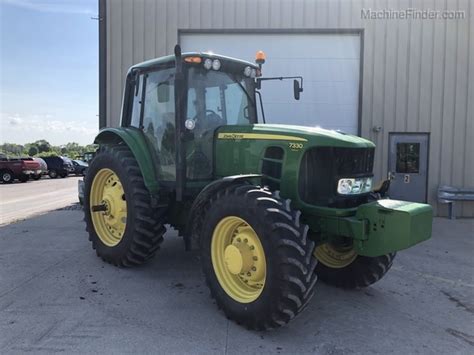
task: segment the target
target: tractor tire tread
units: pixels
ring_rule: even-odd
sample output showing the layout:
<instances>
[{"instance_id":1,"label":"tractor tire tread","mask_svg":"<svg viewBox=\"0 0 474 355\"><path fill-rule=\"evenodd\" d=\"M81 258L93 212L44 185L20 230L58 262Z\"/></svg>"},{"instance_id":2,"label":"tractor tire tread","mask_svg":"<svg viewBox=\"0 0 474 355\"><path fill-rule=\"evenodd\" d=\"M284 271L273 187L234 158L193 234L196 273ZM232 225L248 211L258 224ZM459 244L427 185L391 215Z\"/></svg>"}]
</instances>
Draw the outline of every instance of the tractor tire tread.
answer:
<instances>
[{"instance_id":1,"label":"tractor tire tread","mask_svg":"<svg viewBox=\"0 0 474 355\"><path fill-rule=\"evenodd\" d=\"M231 310L226 306L227 299L220 296L221 292L217 292L215 287L221 287L215 284L214 275L209 275L214 271L203 263L204 274L208 285L211 291L211 297L215 299L218 307L224 311L226 317L250 329L261 330L276 328L284 325L297 316L308 303L314 294L314 289L317 279L315 271L317 261L312 255L315 243L307 238L308 229L306 225L301 224L299 219L300 213L291 209L289 200L282 199L278 192L272 192L268 189L248 184L240 183L226 188L214 194L205 208L204 216L214 209L214 205L221 199L231 196L239 196L249 210L258 216L271 233L269 237L275 239L274 243L275 247L270 251L275 254L280 273L276 281L279 286L279 292L267 293L266 300L270 300L269 304L250 315L245 312L239 313Z\"/></svg>"},{"instance_id":2,"label":"tractor tire tread","mask_svg":"<svg viewBox=\"0 0 474 355\"><path fill-rule=\"evenodd\" d=\"M116 266L123 267L137 266L143 264L153 257L163 240L163 236L166 230L164 226L163 219L164 211L152 207L150 195L144 184L144 181L136 160L131 152L127 147L116 145L108 145L102 147L101 151L97 154L109 154L115 159L120 161L126 172L128 179L127 183L133 197L131 201L136 212L134 217L133 228L130 232L133 236L125 252L121 255L113 256L101 254L97 247L98 239L93 237L92 223L86 223L86 229L89 234L89 240L92 241L92 246L96 251L97 255L105 261ZM87 180L92 178L89 173L85 178ZM85 212L85 220L87 221L87 217Z\"/></svg>"}]
</instances>

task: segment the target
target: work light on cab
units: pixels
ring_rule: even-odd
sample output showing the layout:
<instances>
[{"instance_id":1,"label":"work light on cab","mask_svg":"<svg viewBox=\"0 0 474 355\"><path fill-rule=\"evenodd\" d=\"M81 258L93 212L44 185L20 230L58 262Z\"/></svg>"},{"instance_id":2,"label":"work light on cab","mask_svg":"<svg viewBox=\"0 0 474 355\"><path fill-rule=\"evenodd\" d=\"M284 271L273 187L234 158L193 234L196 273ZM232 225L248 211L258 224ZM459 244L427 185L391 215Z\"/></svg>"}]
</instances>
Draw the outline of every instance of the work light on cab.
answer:
<instances>
[{"instance_id":1,"label":"work light on cab","mask_svg":"<svg viewBox=\"0 0 474 355\"><path fill-rule=\"evenodd\" d=\"M210 70L213 64L212 60L210 58L206 58L208 59L205 59L204 64L204 68L208 70Z\"/></svg>"},{"instance_id":2,"label":"work light on cab","mask_svg":"<svg viewBox=\"0 0 474 355\"><path fill-rule=\"evenodd\" d=\"M212 61L212 69L217 71L218 70L219 70L221 66L221 62L217 59L216 59Z\"/></svg>"}]
</instances>

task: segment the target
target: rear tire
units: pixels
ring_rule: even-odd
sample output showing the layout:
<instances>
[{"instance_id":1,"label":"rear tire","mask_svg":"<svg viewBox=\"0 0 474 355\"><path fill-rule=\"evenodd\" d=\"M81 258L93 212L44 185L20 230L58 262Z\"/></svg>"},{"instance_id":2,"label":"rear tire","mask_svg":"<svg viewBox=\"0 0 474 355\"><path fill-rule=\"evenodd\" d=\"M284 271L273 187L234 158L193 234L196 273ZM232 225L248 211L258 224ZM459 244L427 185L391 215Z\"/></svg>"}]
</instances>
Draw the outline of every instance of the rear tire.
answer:
<instances>
[{"instance_id":1,"label":"rear tire","mask_svg":"<svg viewBox=\"0 0 474 355\"><path fill-rule=\"evenodd\" d=\"M96 251L97 255L107 262L117 266L131 266L143 264L153 256L159 248L166 230L163 224L165 209L158 209L152 206L150 193L145 187L143 178L135 158L127 147L115 145L102 147L99 153L90 166L85 180L84 201L84 207L86 226L92 246ZM100 191L100 181L95 178L105 171L111 171L117 178L123 189L122 201L124 199L126 207L125 217L126 221L122 235L117 243L109 243L106 234L100 227L97 218L93 218L92 213L104 214L108 212L91 212L91 206L95 198L95 191ZM113 199L111 206L113 212ZM107 201L107 195L103 198Z\"/></svg>"},{"instance_id":2,"label":"rear tire","mask_svg":"<svg viewBox=\"0 0 474 355\"><path fill-rule=\"evenodd\" d=\"M364 288L380 280L388 271L391 267L396 254L394 253L376 257L369 257L357 255L350 259L348 265L336 268L334 264L328 263L328 259L319 257L319 262L316 268L316 272L320 280L327 284L344 289L355 289ZM316 248L314 254L317 254L320 247Z\"/></svg>"},{"instance_id":3,"label":"rear tire","mask_svg":"<svg viewBox=\"0 0 474 355\"><path fill-rule=\"evenodd\" d=\"M212 197L206 209L201 237L201 258L204 274L212 296L228 318L250 329L264 330L283 326L301 312L312 298L317 277L314 271L317 261L312 256L314 242L307 238L308 226L299 223L300 213L290 209L290 200L282 200L277 193L273 193L266 189L246 184L237 184L220 191ZM227 251L237 245L240 249L242 239L249 247L253 255L242 249L242 260L256 260L254 264L245 262L247 269L234 269L236 264L231 264ZM221 226L230 221L237 221L238 227L226 234L222 232ZM258 279L254 285L254 278L262 268L262 264L257 264L261 258L256 255L263 255L265 277ZM255 237L249 237L248 243L245 236L249 228L257 237L259 243L251 242ZM221 244L221 240L230 240L227 244ZM218 253L225 256L220 257L225 263L219 260ZM263 250L259 253L255 253L259 248ZM229 254L236 251L235 247ZM219 246L216 250L215 243Z\"/></svg>"},{"instance_id":4,"label":"rear tire","mask_svg":"<svg viewBox=\"0 0 474 355\"><path fill-rule=\"evenodd\" d=\"M50 178L55 179L58 177L58 174L56 170L52 169L50 170L49 170L48 174Z\"/></svg>"}]
</instances>

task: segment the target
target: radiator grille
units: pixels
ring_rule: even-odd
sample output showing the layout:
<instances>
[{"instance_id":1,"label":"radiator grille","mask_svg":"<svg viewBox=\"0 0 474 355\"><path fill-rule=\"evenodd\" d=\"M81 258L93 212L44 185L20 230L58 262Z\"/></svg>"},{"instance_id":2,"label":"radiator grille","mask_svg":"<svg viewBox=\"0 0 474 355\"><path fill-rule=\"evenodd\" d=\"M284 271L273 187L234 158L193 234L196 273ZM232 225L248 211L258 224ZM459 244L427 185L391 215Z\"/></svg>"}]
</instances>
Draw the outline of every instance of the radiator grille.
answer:
<instances>
[{"instance_id":1,"label":"radiator grille","mask_svg":"<svg viewBox=\"0 0 474 355\"><path fill-rule=\"evenodd\" d=\"M329 147L317 147L308 150L304 154L300 168L299 181L299 190L300 198L305 202L310 204L341 208L346 208L353 207L365 202L368 196L341 196L337 194L337 183L340 178L349 177L372 176L374 153L374 148L351 148Z\"/></svg>"}]
</instances>

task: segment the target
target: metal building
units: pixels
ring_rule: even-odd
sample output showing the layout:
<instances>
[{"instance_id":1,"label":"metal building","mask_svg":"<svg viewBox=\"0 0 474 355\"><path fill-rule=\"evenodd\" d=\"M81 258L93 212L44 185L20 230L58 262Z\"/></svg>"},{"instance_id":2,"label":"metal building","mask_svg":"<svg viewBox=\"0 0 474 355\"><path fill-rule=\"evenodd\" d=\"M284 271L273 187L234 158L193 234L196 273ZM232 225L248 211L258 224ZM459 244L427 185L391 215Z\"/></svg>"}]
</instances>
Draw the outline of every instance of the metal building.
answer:
<instances>
[{"instance_id":1,"label":"metal building","mask_svg":"<svg viewBox=\"0 0 474 355\"><path fill-rule=\"evenodd\" d=\"M291 91L285 86L263 88L267 119L272 122L296 123L342 130L368 138L377 144L374 173L376 180L391 174L395 177L391 191L393 197L430 202L439 214L445 215L448 207L437 204L437 187L444 184L462 187L474 187L474 42L473 3L468 0L449 1L421 0L377 1L345 0L99 0L100 31L100 126L117 126L119 122L122 93L126 71L132 64L171 53L175 44L180 43L184 50L206 50L251 60L258 49L267 52L267 62L264 66L264 75L304 75L305 91L300 102L290 101ZM474 203L458 204L458 215L474 217Z\"/></svg>"}]
</instances>

